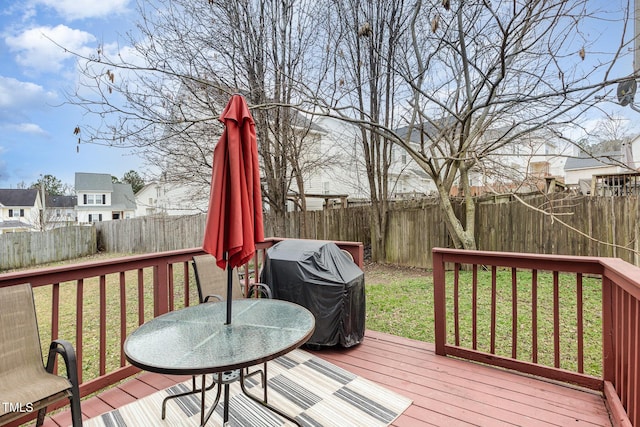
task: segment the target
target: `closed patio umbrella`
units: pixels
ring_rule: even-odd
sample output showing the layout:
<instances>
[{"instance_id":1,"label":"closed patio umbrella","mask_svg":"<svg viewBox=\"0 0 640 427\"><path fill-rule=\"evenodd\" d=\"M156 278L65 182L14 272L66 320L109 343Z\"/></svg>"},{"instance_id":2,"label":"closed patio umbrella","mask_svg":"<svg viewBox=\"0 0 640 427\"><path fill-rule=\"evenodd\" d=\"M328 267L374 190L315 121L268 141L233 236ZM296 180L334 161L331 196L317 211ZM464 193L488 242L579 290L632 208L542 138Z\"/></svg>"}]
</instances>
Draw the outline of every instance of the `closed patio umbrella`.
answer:
<instances>
[{"instance_id":1,"label":"closed patio umbrella","mask_svg":"<svg viewBox=\"0 0 640 427\"><path fill-rule=\"evenodd\" d=\"M224 125L224 131L214 149L211 188L203 245L203 249L215 257L218 267L227 269L226 325L231 325L233 269L248 262L255 252L255 242L264 240L259 167L255 123L243 96L234 93L219 118ZM224 385L224 425L228 422L229 394L229 383Z\"/></svg>"},{"instance_id":2,"label":"closed patio umbrella","mask_svg":"<svg viewBox=\"0 0 640 427\"><path fill-rule=\"evenodd\" d=\"M209 205L203 244L203 249L215 257L218 267L228 270L227 291L227 324L231 323L231 303L232 269L248 262L255 254L255 243L264 240L259 166L255 124L244 97L235 93L229 101L219 119L223 122L225 127L222 135L215 147L213 157L213 167Z\"/></svg>"}]
</instances>

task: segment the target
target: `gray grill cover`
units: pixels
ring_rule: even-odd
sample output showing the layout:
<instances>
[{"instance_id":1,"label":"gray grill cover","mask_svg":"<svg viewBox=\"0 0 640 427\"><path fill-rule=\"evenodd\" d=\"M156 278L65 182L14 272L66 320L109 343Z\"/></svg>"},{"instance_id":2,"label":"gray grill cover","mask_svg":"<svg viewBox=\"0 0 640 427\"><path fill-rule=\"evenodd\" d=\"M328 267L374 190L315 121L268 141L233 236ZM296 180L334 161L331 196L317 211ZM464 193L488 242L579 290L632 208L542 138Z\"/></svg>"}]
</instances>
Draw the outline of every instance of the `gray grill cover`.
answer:
<instances>
[{"instance_id":1,"label":"gray grill cover","mask_svg":"<svg viewBox=\"0 0 640 427\"><path fill-rule=\"evenodd\" d=\"M296 303L308 309L316 317L316 327L314 333L306 344L313 346L331 346L339 344L347 348L360 343L364 337L365 323L365 302L364 273L348 256L341 251L335 243L323 241L290 239L282 241L268 249L260 280L271 287L274 298Z\"/></svg>"}]
</instances>

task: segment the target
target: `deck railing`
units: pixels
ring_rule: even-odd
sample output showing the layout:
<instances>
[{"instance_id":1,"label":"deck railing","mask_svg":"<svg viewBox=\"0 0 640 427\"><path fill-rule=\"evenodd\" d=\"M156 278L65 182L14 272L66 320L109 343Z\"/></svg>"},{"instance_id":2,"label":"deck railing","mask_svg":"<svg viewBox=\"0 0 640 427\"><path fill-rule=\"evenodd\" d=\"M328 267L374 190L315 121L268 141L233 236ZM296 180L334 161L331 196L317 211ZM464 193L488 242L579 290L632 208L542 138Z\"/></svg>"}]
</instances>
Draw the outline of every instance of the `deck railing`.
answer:
<instances>
[{"instance_id":1,"label":"deck railing","mask_svg":"<svg viewBox=\"0 0 640 427\"><path fill-rule=\"evenodd\" d=\"M0 274L0 288L30 282L36 295L36 304L41 310L42 300L51 307L44 311L50 318L39 318L40 325L52 325L44 334L41 328L41 339L47 349L49 340L61 338L70 341L76 350L80 383L80 393L82 397L103 389L137 373L139 369L127 364L123 350L123 345L128 333L137 326L152 318L173 310L198 303L194 274L190 264L193 256L205 253L199 248L188 249L108 259L97 261ZM254 272L260 271L267 249L282 239L271 238L259 244L255 256L239 273L255 283L260 278ZM363 267L363 245L356 242L336 242L339 247L349 252L359 266ZM36 414L28 414L8 426L17 426L34 418ZM96 369L88 373L84 372L89 364L97 364ZM75 324L75 331L68 332L67 324ZM48 409L64 406L62 402L52 406Z\"/></svg>"},{"instance_id":2,"label":"deck railing","mask_svg":"<svg viewBox=\"0 0 640 427\"><path fill-rule=\"evenodd\" d=\"M640 269L619 259L456 250L435 248L433 252L433 271L435 307L435 342L437 354L454 356L574 384L603 392L616 425L640 425L640 341L638 337L640 329ZM595 356L600 366L585 368L586 361ZM510 321L505 326L504 317ZM598 306L593 308L594 299Z\"/></svg>"}]
</instances>

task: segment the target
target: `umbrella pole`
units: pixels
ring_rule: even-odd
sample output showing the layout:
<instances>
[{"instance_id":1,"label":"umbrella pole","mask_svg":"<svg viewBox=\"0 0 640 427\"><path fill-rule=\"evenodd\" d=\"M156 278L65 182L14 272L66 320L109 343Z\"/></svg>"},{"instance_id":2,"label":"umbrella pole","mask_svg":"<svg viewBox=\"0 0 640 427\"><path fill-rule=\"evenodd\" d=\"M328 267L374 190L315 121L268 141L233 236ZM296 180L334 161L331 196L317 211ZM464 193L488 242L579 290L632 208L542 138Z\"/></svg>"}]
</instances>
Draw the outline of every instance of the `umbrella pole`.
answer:
<instances>
[{"instance_id":1,"label":"umbrella pole","mask_svg":"<svg viewBox=\"0 0 640 427\"><path fill-rule=\"evenodd\" d=\"M228 257L228 253L226 253L227 263L227 292L226 301L227 305L226 316L226 321L225 325L231 324L232 304L232 297L233 293L232 290L233 274L233 270L230 264Z\"/></svg>"}]
</instances>

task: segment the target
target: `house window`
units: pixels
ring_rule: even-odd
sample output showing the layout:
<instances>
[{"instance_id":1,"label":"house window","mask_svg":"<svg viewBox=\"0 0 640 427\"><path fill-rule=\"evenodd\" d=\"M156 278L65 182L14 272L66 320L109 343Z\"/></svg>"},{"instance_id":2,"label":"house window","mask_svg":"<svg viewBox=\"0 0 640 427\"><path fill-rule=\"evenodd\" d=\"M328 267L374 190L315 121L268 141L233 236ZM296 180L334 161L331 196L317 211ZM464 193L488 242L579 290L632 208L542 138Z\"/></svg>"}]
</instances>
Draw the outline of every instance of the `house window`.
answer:
<instances>
[{"instance_id":1,"label":"house window","mask_svg":"<svg viewBox=\"0 0 640 427\"><path fill-rule=\"evenodd\" d=\"M330 190L330 183L325 181L325 182L322 183L322 186L323 194L329 194Z\"/></svg>"},{"instance_id":2,"label":"house window","mask_svg":"<svg viewBox=\"0 0 640 427\"><path fill-rule=\"evenodd\" d=\"M89 220L89 222L101 222L102 220L102 214L96 214L98 215L93 214L89 214L88 218Z\"/></svg>"},{"instance_id":3,"label":"house window","mask_svg":"<svg viewBox=\"0 0 640 427\"><path fill-rule=\"evenodd\" d=\"M24 209L9 209L8 214L9 212L9 217L24 217Z\"/></svg>"},{"instance_id":4,"label":"house window","mask_svg":"<svg viewBox=\"0 0 640 427\"><path fill-rule=\"evenodd\" d=\"M102 194L85 194L84 196L84 200L85 204L90 205L102 205L106 204L106 195Z\"/></svg>"}]
</instances>

